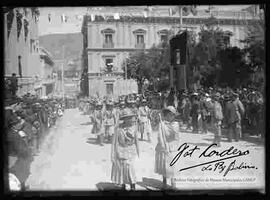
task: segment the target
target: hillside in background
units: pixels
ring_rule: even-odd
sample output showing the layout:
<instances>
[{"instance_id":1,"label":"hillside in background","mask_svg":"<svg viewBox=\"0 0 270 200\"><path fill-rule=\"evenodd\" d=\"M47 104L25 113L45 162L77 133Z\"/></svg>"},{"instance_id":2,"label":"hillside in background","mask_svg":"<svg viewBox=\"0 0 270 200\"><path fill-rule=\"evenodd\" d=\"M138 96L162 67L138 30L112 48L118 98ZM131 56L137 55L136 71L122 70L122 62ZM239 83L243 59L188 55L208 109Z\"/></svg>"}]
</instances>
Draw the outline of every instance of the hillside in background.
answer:
<instances>
[{"instance_id":1,"label":"hillside in background","mask_svg":"<svg viewBox=\"0 0 270 200\"><path fill-rule=\"evenodd\" d=\"M54 34L44 35L39 37L39 42L40 46L44 47L52 56L54 61L56 61L55 64L55 68L59 69L60 65L59 67L57 60L62 60L63 58L63 44L65 44L65 56L64 56L67 62L68 63L72 61L76 63L80 69L80 62L81 54L83 46L83 37L81 33L69 33L67 34Z\"/></svg>"}]
</instances>

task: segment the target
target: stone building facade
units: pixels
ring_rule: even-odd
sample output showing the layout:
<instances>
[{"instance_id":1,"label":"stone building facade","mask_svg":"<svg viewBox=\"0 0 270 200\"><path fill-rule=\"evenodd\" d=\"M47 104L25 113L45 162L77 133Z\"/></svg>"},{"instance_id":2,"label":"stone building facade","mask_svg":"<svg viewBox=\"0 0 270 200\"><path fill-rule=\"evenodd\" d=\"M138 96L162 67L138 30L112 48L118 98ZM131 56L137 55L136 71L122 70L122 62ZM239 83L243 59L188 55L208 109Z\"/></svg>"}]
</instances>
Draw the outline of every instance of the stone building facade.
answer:
<instances>
[{"instance_id":1,"label":"stone building facade","mask_svg":"<svg viewBox=\"0 0 270 200\"><path fill-rule=\"evenodd\" d=\"M19 89L17 93L19 96L31 91L35 91L39 94L42 94L41 87L42 83L42 79L40 75L42 72L39 50L38 31L38 9L30 8L14 8L6 11L4 15L4 71L5 77L10 77L15 72L18 78Z\"/></svg>"},{"instance_id":2,"label":"stone building facade","mask_svg":"<svg viewBox=\"0 0 270 200\"><path fill-rule=\"evenodd\" d=\"M125 80L124 75L123 66L125 65L124 60L133 52L140 49L146 50L163 41L169 39L169 32L177 33L180 29L180 18L178 13L171 15L169 10L173 8L169 6L152 6L151 8L144 6L136 6L128 7L113 7L89 8L88 14L84 16L82 27L83 41L83 70L88 73L89 90L89 94L99 93L102 95L111 94L116 95L130 92L130 89L124 89L128 87L137 88L132 85L137 83L132 80ZM236 12L230 11L214 11L207 13L204 11L198 11L197 15L190 14L182 17L182 28L187 27L197 33L200 31L200 28L209 17L213 16L218 19L218 27L233 34L227 38L229 45L243 48L243 44L239 41L245 38L246 27L254 20L255 16L251 15L245 11L240 11Z\"/></svg>"}]
</instances>

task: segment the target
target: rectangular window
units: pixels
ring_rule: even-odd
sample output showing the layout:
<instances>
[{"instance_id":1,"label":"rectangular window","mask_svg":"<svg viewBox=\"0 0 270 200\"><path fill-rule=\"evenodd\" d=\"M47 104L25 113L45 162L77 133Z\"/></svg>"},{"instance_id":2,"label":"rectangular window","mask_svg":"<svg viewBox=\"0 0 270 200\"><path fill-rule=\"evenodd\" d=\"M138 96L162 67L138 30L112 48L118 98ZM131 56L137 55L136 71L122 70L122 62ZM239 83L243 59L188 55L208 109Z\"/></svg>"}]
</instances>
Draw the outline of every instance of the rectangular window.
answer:
<instances>
[{"instance_id":1,"label":"rectangular window","mask_svg":"<svg viewBox=\"0 0 270 200\"><path fill-rule=\"evenodd\" d=\"M106 89L107 95L113 95L113 84L106 84Z\"/></svg>"},{"instance_id":2,"label":"rectangular window","mask_svg":"<svg viewBox=\"0 0 270 200\"><path fill-rule=\"evenodd\" d=\"M106 61L106 68L107 70L106 71L110 73L111 71L112 73L113 63L113 59L111 58L106 58L105 63Z\"/></svg>"},{"instance_id":3,"label":"rectangular window","mask_svg":"<svg viewBox=\"0 0 270 200\"><path fill-rule=\"evenodd\" d=\"M110 44L113 43L112 36L112 34L105 34L105 42L106 44Z\"/></svg>"},{"instance_id":4,"label":"rectangular window","mask_svg":"<svg viewBox=\"0 0 270 200\"><path fill-rule=\"evenodd\" d=\"M137 44L144 44L144 35L137 35Z\"/></svg>"}]
</instances>

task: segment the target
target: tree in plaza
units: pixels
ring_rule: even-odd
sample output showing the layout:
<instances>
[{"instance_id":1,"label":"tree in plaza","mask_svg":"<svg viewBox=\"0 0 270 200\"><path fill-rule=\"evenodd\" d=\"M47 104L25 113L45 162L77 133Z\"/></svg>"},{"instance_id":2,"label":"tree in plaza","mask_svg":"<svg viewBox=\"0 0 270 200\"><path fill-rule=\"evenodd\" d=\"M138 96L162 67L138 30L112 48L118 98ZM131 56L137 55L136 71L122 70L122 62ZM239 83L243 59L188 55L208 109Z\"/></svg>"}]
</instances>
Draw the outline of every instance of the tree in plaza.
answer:
<instances>
[{"instance_id":1,"label":"tree in plaza","mask_svg":"<svg viewBox=\"0 0 270 200\"><path fill-rule=\"evenodd\" d=\"M226 36L231 36L231 33L222 30L216 26L217 22L217 19L213 17L210 17L205 24L202 25L199 33L198 34L199 38L199 42L189 48L191 48L191 55L189 60L189 64L193 70L193 78L197 85L201 85L200 84L208 86L212 86L217 84L220 76L221 64L219 58L219 53L222 49L226 48L228 44L226 40Z\"/></svg>"},{"instance_id":2,"label":"tree in plaza","mask_svg":"<svg viewBox=\"0 0 270 200\"><path fill-rule=\"evenodd\" d=\"M129 79L131 78L136 80L138 84L138 88L140 94L141 93L142 87L143 84L146 79L148 80L149 79L149 75L150 69L148 68L146 68L146 54L144 50L138 50L130 55L130 57L124 61L123 65L123 69L126 74L127 74L127 78Z\"/></svg>"},{"instance_id":3,"label":"tree in plaza","mask_svg":"<svg viewBox=\"0 0 270 200\"><path fill-rule=\"evenodd\" d=\"M220 72L222 75L219 80L219 84L226 86L225 85L232 87L238 87L243 84L244 84L246 80L247 80L251 71L247 64L245 62L243 58L244 58L244 51L237 47L229 47L219 51L218 55L219 59L220 64L221 62L221 68ZM227 78L230 77L229 79Z\"/></svg>"},{"instance_id":4,"label":"tree in plaza","mask_svg":"<svg viewBox=\"0 0 270 200\"><path fill-rule=\"evenodd\" d=\"M123 69L125 72L125 63L127 70L127 78L132 78L136 80L138 84L139 88L139 94L146 79L152 87L152 90L158 91L159 90L166 90L169 85L169 75L168 77L170 66L170 57L169 46L168 42L163 42L156 46L154 45L148 50L139 50L130 55L130 56L123 64Z\"/></svg>"}]
</instances>

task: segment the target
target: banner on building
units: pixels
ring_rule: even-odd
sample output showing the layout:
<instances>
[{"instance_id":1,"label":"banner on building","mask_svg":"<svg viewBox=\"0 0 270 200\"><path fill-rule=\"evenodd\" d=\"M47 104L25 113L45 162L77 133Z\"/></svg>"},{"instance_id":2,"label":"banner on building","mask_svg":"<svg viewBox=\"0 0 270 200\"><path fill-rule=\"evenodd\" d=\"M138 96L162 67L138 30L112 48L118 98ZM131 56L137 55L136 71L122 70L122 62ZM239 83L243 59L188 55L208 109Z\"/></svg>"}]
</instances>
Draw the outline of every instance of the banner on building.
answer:
<instances>
[{"instance_id":1,"label":"banner on building","mask_svg":"<svg viewBox=\"0 0 270 200\"><path fill-rule=\"evenodd\" d=\"M24 27L25 39L25 43L27 41L28 31L29 31L28 28L29 23L28 22L25 18L24 21Z\"/></svg>"}]
</instances>

